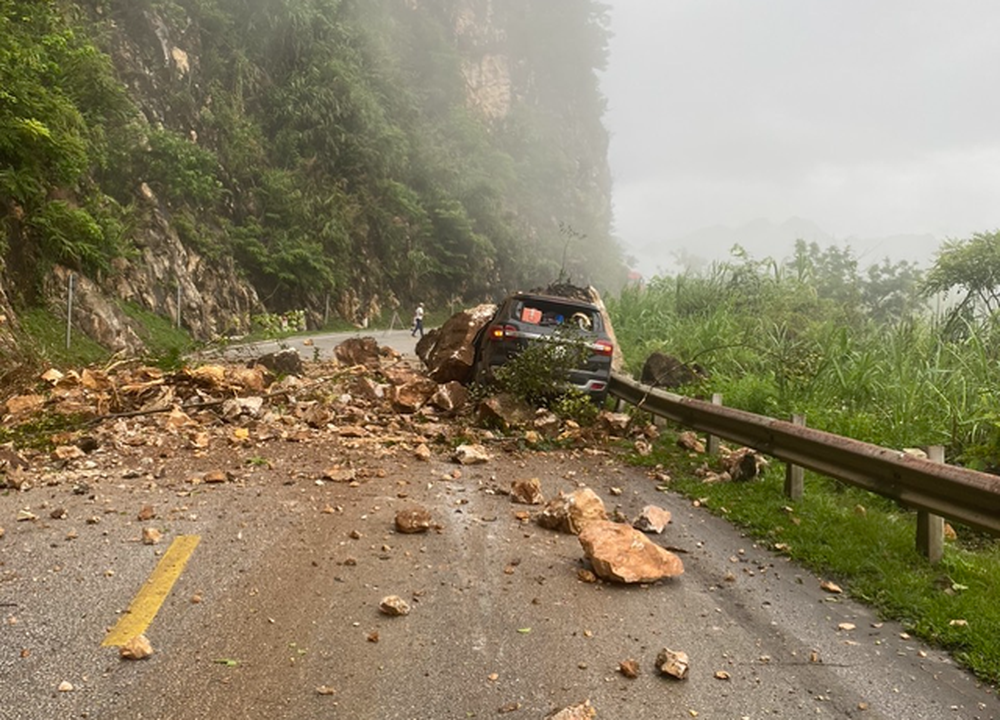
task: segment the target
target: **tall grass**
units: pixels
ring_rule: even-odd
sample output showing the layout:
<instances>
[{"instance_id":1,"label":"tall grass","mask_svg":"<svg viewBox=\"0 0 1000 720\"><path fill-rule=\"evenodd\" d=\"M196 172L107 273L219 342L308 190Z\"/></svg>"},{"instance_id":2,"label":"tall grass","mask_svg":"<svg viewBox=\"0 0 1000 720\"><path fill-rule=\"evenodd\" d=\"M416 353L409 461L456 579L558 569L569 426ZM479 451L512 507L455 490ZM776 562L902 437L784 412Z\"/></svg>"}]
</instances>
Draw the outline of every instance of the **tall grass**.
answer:
<instances>
[{"instance_id":1,"label":"tall grass","mask_svg":"<svg viewBox=\"0 0 1000 720\"><path fill-rule=\"evenodd\" d=\"M892 448L945 444L948 459L979 468L991 467L1000 455L1000 410L995 391L1000 384L996 329L989 325L967 325L959 336L949 335L935 317L920 314L881 323L865 317L864 308L823 297L816 287L775 271L750 281L731 267L719 266L708 277L659 277L644 288L631 287L606 302L629 370L637 376L650 352L662 351L688 363L697 362L709 372L707 381L678 391L705 396L721 392L726 405L775 417L805 414L809 426Z\"/></svg>"}]
</instances>

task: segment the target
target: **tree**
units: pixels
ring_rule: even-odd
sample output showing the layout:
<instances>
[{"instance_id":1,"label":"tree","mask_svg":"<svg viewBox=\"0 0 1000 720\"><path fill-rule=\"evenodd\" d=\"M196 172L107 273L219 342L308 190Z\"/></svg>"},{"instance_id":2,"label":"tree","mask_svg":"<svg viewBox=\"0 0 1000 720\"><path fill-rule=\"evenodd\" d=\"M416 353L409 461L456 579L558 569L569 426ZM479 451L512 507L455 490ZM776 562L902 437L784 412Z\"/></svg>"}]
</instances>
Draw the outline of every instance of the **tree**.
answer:
<instances>
[{"instance_id":1,"label":"tree","mask_svg":"<svg viewBox=\"0 0 1000 720\"><path fill-rule=\"evenodd\" d=\"M956 291L961 293L958 303L949 313L949 328L961 318L980 319L993 315L1000 307L1000 230L989 233L976 233L969 239L947 241L939 252L934 265L929 272L922 287L925 296Z\"/></svg>"}]
</instances>

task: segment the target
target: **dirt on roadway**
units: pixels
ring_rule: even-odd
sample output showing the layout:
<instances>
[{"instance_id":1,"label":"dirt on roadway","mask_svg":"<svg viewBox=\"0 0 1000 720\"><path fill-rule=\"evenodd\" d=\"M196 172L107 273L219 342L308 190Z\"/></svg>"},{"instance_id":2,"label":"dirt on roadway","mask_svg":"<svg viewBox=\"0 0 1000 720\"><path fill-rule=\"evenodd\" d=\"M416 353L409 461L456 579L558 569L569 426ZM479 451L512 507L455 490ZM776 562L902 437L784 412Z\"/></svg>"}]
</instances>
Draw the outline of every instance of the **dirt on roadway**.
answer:
<instances>
[{"instance_id":1,"label":"dirt on roadway","mask_svg":"<svg viewBox=\"0 0 1000 720\"><path fill-rule=\"evenodd\" d=\"M96 435L98 448L71 460L31 457L30 482L0 494L0 718L26 720L61 718L435 720L480 717L541 718L589 698L599 718L929 718L1000 718L998 698L940 652L926 647L847 598L822 591L819 579L750 541L729 525L681 497L657 492L658 479L620 462L620 441L581 436L549 452L527 450L522 433L501 437L431 414L395 415L363 409L327 389L330 421L307 424L292 402L259 420L168 422L166 414L117 419ZM539 507L514 504L508 494L513 480L538 477L546 497L588 486L630 518L651 502L673 511L674 520L656 542L674 549L684 560L684 575L657 583L628 586L588 581L579 539L540 528L530 517ZM121 660L118 649L100 644L153 572L171 541L186 535L201 539L146 631L155 653L141 661ZM660 676L653 664L664 647L687 652L692 666L685 681ZM425 534L401 534L393 526L397 511L417 504L430 512L434 526ZM464 467L452 460L455 445L468 439L481 441L493 459ZM388 617L377 608L387 595L398 595L412 607L406 616ZM618 665L629 658L638 662L638 678L625 678ZM161 531L160 543L143 543L143 528Z\"/></svg>"}]
</instances>

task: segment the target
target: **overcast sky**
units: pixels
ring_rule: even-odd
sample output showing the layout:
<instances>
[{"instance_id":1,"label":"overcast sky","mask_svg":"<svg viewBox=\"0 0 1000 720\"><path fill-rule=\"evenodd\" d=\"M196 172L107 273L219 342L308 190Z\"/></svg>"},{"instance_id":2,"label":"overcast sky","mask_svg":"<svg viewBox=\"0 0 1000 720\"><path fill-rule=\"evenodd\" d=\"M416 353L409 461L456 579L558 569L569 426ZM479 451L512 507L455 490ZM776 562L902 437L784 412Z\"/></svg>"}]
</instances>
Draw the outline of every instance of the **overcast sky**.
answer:
<instances>
[{"instance_id":1,"label":"overcast sky","mask_svg":"<svg viewBox=\"0 0 1000 720\"><path fill-rule=\"evenodd\" d=\"M605 0L611 8L612 50L602 86L609 105L606 121L610 133L616 232L631 252L714 224L738 226L761 217L779 223L796 216L808 219L838 238L929 232L942 240L1000 228L1000 1L981 0Z\"/></svg>"}]
</instances>

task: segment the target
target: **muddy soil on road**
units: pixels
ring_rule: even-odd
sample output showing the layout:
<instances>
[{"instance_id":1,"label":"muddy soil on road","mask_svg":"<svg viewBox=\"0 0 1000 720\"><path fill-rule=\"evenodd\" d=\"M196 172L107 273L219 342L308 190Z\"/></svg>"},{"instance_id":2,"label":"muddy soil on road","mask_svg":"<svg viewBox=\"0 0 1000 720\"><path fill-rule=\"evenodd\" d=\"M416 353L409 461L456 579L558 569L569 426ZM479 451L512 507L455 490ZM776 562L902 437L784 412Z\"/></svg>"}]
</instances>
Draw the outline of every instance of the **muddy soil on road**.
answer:
<instances>
[{"instance_id":1,"label":"muddy soil on road","mask_svg":"<svg viewBox=\"0 0 1000 720\"><path fill-rule=\"evenodd\" d=\"M162 720L261 718L403 720L484 717L538 718L585 699L605 718L1000 718L998 699L940 652L923 646L844 596L825 593L818 579L683 498L657 491L658 480L622 462L622 439L570 438L558 450L530 451L522 434L493 435L432 415L367 415L331 391L329 422L305 423L291 408L254 422L186 422L174 415L118 419L97 436L98 448L63 462L32 459L30 489L0 493L0 718L156 718ZM686 573L670 580L627 586L592 580L577 537L540 528L533 519L540 508L511 502L512 481L537 477L547 498L587 486L629 519L650 503L672 510L675 519L655 541L681 555ZM101 645L156 568L173 539L196 535L200 541L145 631L155 653L142 661L121 660L118 649ZM686 680L666 679L653 665L662 648L685 651L692 661ZM417 505L431 512L432 528L421 534L400 534L393 523L397 512ZM453 461L454 446L466 439L479 439L493 458L483 464L463 466ZM389 617L378 610L387 595L398 595L412 607L408 616ZM639 676L632 680L618 671L621 661L636 660ZM155 545L143 542L144 527L163 533Z\"/></svg>"}]
</instances>

